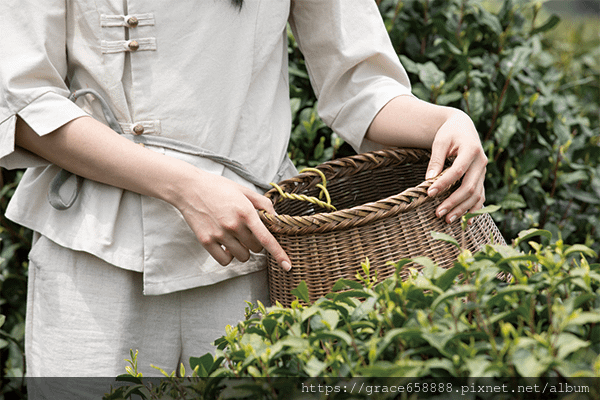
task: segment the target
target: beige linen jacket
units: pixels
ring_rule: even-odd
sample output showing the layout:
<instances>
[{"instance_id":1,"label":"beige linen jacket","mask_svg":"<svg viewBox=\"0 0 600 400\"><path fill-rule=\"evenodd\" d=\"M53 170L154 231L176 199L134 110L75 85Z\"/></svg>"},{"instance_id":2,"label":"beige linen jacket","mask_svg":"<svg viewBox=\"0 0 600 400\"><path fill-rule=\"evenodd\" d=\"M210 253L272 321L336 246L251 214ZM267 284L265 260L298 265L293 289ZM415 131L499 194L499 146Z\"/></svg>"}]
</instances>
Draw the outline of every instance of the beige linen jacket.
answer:
<instances>
[{"instance_id":1,"label":"beige linen jacket","mask_svg":"<svg viewBox=\"0 0 600 400\"><path fill-rule=\"evenodd\" d=\"M6 168L28 168L9 206L6 217L33 230L70 249L88 252L118 267L144 273L145 294L160 294L206 285L265 268L265 254L253 254L249 262L222 267L202 248L176 208L162 201L86 180L75 204L64 212L52 208L47 199L48 185L59 169L13 145L17 114L40 135L45 135L74 119L88 114L100 120L104 119L97 101L86 95L73 103L66 97L79 88L93 88L107 100L125 133L166 137L188 143L241 162L264 182L277 181L294 173L285 161L291 125L288 84L287 26L288 22L307 62L311 82L319 100L319 112L324 121L359 152L371 148L363 136L376 113L394 97L410 93L409 81L392 47L374 0L246 0L240 11L227 0L29 0L1 0L0 7L0 165ZM254 187L218 163L160 148L153 149L185 160L205 170Z\"/></svg>"}]
</instances>

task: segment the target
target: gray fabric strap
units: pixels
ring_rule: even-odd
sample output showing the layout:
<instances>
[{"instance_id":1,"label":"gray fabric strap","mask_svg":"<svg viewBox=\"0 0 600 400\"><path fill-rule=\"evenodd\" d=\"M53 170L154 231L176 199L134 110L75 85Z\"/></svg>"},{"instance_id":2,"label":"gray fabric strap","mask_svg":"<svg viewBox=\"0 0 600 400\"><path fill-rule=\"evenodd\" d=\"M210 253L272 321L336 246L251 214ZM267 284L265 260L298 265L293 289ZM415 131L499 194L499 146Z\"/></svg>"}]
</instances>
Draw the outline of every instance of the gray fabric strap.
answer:
<instances>
[{"instance_id":1,"label":"gray fabric strap","mask_svg":"<svg viewBox=\"0 0 600 400\"><path fill-rule=\"evenodd\" d=\"M92 89L82 89L72 94L70 98L74 101L82 95L90 94L99 100L107 123L113 130L132 141L138 143L148 146L160 147L195 156L206 158L218 163L229 169L247 181L264 190L272 188L269 184L262 181L241 163L228 157L220 155L205 149L186 143L172 139L158 136L137 136L129 134L124 134L114 114L106 102L97 92ZM48 193L48 200L52 207L58 210L65 210L71 207L76 200L83 184L83 178L75 175L63 169L52 180ZM76 177L76 186L67 202L60 195L60 189L72 175Z\"/></svg>"},{"instance_id":2,"label":"gray fabric strap","mask_svg":"<svg viewBox=\"0 0 600 400\"><path fill-rule=\"evenodd\" d=\"M83 183L83 178L63 169L61 169L51 182L48 193L48 200L52 207L58 210L66 210L72 206L77 198ZM60 195L59 190L67 181L71 176L75 176L76 182L76 186L71 195L68 201L65 202Z\"/></svg>"},{"instance_id":3,"label":"gray fabric strap","mask_svg":"<svg viewBox=\"0 0 600 400\"><path fill-rule=\"evenodd\" d=\"M271 185L262 181L253 174L249 169L239 162L231 158L220 155L208 150L200 148L200 147L169 138L157 136L138 136L127 134L123 134L123 136L135 142L148 146L152 146L164 148L191 155L206 158L222 165L234 172L247 181L264 190L272 189Z\"/></svg>"}]
</instances>

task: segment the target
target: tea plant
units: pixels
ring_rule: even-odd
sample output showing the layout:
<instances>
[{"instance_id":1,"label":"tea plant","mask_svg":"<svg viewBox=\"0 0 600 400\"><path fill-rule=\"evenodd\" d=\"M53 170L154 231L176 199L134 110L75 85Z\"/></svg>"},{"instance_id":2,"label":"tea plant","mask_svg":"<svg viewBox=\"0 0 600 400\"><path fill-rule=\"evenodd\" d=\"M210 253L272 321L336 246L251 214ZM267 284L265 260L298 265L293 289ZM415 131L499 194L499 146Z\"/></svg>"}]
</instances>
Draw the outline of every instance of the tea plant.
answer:
<instances>
[{"instance_id":1,"label":"tea plant","mask_svg":"<svg viewBox=\"0 0 600 400\"><path fill-rule=\"evenodd\" d=\"M464 250L453 268L444 271L427 259L412 259L424 266L420 274L415 271L406 283L396 275L376 285L370 280L368 262L363 265L362 283L344 280L337 282L333 293L307 307L296 301L289 308L260 306L256 309L262 316L233 327L217 343L222 351L224 366L212 374L234 376L378 376L386 375L439 376L600 376L600 264L591 264L583 257L577 263L574 255L582 253L595 258L595 252L582 245L567 246L559 240L553 245L544 246L531 242L536 251L528 255L512 247L489 245L475 255ZM308 289L302 285L294 292L302 300L308 300ZM516 242L520 243L535 233L549 236L548 231L524 232ZM511 274L510 282L498 281L498 273ZM412 260L405 260L396 266L400 270Z\"/></svg>"},{"instance_id":2,"label":"tea plant","mask_svg":"<svg viewBox=\"0 0 600 400\"><path fill-rule=\"evenodd\" d=\"M0 217L0 362L0 399L4 399L5 394L10 395L11 400L25 398L24 389L24 374L25 368L24 347L25 316L27 281L27 265L25 261L31 244L31 235L30 231L13 223L5 218L3 212L6 208L8 201L12 196L23 171L3 171L2 176L7 179L7 183L0 190L0 209L2 213ZM9 376L15 378L8 380Z\"/></svg>"},{"instance_id":3,"label":"tea plant","mask_svg":"<svg viewBox=\"0 0 600 400\"><path fill-rule=\"evenodd\" d=\"M290 307L258 305L249 310L247 319L234 327L228 327L224 336L215 342L218 347L216 358L209 354L190 360L195 370L192 378L176 380L188 393L232 389L230 379L249 378L239 387L261 398L277 398L301 390L301 384L318 377L341 384L355 378L409 377L431 380L449 378L498 379L510 377L558 378L567 382L576 377L600 377L600 264L590 264L587 259L598 256L586 245L567 245L559 239L550 245L551 232L543 230L522 231L512 246L488 245L474 255L464 249L451 269L444 270L425 257L397 262L397 274L377 283L366 260L357 274L358 281L339 280L330 294L309 305L308 287L303 283L293 292L298 298ZM402 281L398 272L410 265L421 265L420 271L414 268L408 280ZM533 250L525 252L518 248L526 242ZM591 385L592 399L600 388ZM535 237L542 237L543 245L531 240ZM275 379L290 376L297 381ZM442 237L449 242L459 245L454 239ZM498 279L502 274L510 277L506 280Z\"/></svg>"}]
</instances>

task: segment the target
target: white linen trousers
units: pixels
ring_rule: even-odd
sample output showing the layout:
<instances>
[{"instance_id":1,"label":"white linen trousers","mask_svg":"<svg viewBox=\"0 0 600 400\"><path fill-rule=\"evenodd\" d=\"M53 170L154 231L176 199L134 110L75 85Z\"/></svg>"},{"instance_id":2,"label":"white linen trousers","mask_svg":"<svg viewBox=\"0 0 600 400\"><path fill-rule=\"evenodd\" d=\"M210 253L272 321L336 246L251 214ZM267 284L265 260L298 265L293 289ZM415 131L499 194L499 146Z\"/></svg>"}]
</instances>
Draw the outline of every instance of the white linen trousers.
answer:
<instances>
[{"instance_id":1,"label":"white linen trousers","mask_svg":"<svg viewBox=\"0 0 600 400\"><path fill-rule=\"evenodd\" d=\"M171 374L182 362L190 374L189 356L199 357L208 352L215 354L212 342L224 335L226 325L234 325L243 320L246 306L245 300L268 302L266 270L226 280L215 284L163 295L145 296L142 292L143 285L141 273L118 268L86 252L75 251L60 246L43 236L36 235L30 256L26 332L25 339L28 377L84 377L88 376L113 377L124 373L131 350L138 350L138 369L145 376L163 376L152 364Z\"/></svg>"}]
</instances>

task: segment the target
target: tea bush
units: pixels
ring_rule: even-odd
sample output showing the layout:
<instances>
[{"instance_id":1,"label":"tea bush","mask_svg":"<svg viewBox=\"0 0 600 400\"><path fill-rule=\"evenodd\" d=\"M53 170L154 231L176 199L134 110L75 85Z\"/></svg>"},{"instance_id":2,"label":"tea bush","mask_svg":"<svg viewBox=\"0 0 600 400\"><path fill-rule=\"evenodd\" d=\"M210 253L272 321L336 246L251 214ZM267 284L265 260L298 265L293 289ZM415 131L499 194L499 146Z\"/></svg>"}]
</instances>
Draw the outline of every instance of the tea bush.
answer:
<instances>
[{"instance_id":1,"label":"tea bush","mask_svg":"<svg viewBox=\"0 0 600 400\"><path fill-rule=\"evenodd\" d=\"M411 377L427 382L452 378L498 379L510 377L559 378L566 383L577 381L574 377L600 377L600 264L590 264L588 259L598 255L582 244L568 245L559 240L549 245L551 232L543 230L531 230L520 233L513 246L488 245L474 255L464 249L451 269L444 270L425 257L398 262L396 274L380 282L372 275L367 260L357 274L358 281L339 280L330 294L309 306L308 288L304 282L293 292L299 298L288 308L280 306L266 307L261 304L249 310L247 319L234 327L228 327L224 336L215 342L218 347L216 358L209 354L190 360L195 370L191 378L172 378L157 386L147 388L142 377L130 368L127 378L136 384L115 391L109 399L121 398L125 392L143 388L159 398L193 398L201 395L237 398L289 398L313 377L326 378L329 384L347 385L352 378ZM409 280L403 281L398 273L412 261L422 266L420 271L413 269ZM600 394L597 379L589 386L589 400ZM454 239L439 234L434 236L458 245ZM525 252L518 249L525 242L534 250ZM544 245L531 240L534 236L544 237ZM281 380L276 377L293 377L297 380ZM497 277L503 275L511 277L503 281Z\"/></svg>"},{"instance_id":2,"label":"tea bush","mask_svg":"<svg viewBox=\"0 0 600 400\"><path fill-rule=\"evenodd\" d=\"M11 393L12 399L25 398L22 394L23 381L6 381L3 377L22 377L25 371L24 346L25 315L27 282L27 256L31 243L31 232L7 220L4 215L8 201L12 196L23 171L2 171L2 176L8 181L0 190L0 208L1 212L0 221L0 362L0 399L3 399L6 393Z\"/></svg>"},{"instance_id":3,"label":"tea bush","mask_svg":"<svg viewBox=\"0 0 600 400\"><path fill-rule=\"evenodd\" d=\"M288 308L258 306L259 318L251 318L230 330L217 342L225 365L211 374L230 376L475 376L479 377L540 376L600 376L600 264L588 264L585 258L576 263L573 256L582 252L594 258L596 254L583 245L567 246L560 241L548 246L534 244L535 252L527 254L509 246L489 246L472 255L465 249L452 269L442 270L427 259L412 259L424 266L420 274L414 271L409 281L403 282L398 274L374 286L367 261L362 267L361 282L340 280L328 296L307 307L298 300ZM308 301L308 289L303 284L294 292L301 300ZM511 274L512 278L507 283L497 279L499 273ZM398 271L412 260L404 260L397 264ZM533 232L525 232L517 242L529 237Z\"/></svg>"}]
</instances>

